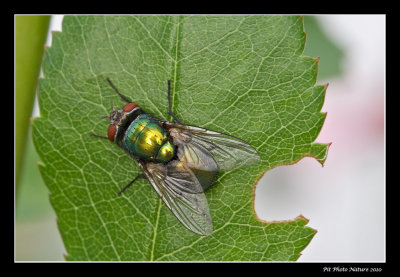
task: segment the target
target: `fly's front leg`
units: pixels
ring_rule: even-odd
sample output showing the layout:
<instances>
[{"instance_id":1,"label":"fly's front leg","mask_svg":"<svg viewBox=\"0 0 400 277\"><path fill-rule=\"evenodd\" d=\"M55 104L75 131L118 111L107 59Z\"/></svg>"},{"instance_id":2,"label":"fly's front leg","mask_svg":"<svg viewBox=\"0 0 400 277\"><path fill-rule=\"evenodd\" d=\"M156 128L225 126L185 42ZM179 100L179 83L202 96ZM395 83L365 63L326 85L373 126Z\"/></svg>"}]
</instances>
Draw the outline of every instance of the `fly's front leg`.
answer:
<instances>
[{"instance_id":1,"label":"fly's front leg","mask_svg":"<svg viewBox=\"0 0 400 277\"><path fill-rule=\"evenodd\" d=\"M108 139L108 137L100 135L94 134L95 133L90 133L90 136L97 137L105 139L109 140Z\"/></svg>"},{"instance_id":2,"label":"fly's front leg","mask_svg":"<svg viewBox=\"0 0 400 277\"><path fill-rule=\"evenodd\" d=\"M172 111L171 107L171 103L170 86L170 80L168 80L168 99L169 109L169 113L177 123L182 124L183 124L183 122L177 118L177 117Z\"/></svg>"},{"instance_id":3,"label":"fly's front leg","mask_svg":"<svg viewBox=\"0 0 400 277\"><path fill-rule=\"evenodd\" d=\"M122 100L128 103L131 103L132 101L120 93L116 87L114 85L109 78L106 78L106 79L109 84L113 89L120 97Z\"/></svg>"}]
</instances>

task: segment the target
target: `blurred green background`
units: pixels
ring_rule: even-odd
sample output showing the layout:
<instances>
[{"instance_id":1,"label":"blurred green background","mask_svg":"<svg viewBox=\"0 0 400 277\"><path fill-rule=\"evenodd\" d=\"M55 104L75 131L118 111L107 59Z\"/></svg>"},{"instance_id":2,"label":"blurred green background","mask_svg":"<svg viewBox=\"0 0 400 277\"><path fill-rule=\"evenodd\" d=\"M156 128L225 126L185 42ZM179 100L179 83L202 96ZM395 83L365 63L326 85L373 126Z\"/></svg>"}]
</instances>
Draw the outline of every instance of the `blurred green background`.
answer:
<instances>
[{"instance_id":1,"label":"blurred green background","mask_svg":"<svg viewBox=\"0 0 400 277\"><path fill-rule=\"evenodd\" d=\"M40 159L35 150L32 141L29 120L32 114L39 70L45 42L50 40L51 33L47 30L61 30L61 22L62 16L30 16L16 15L15 20L15 44L16 76L15 107L21 107L20 103L24 102L24 109L29 112L20 118L17 118L19 111L16 109L16 135L15 150L16 162L15 167L16 171L15 196L15 261L64 261L65 250L57 227L56 216L49 202L48 189L42 180L36 164ZM320 57L318 78L317 83L324 83L329 78L340 76L342 70L341 66L344 56L343 51L327 36L320 24L316 16L304 16L305 30L307 34L306 46L303 55L314 57Z\"/></svg>"},{"instance_id":2,"label":"blurred green background","mask_svg":"<svg viewBox=\"0 0 400 277\"><path fill-rule=\"evenodd\" d=\"M32 113L45 43L48 36L49 23L51 17L47 15L15 15L15 117L15 243L15 261L43 261L63 260L63 245L56 226L56 217L49 203L48 190L42 180L36 164L40 160L32 144L30 125L30 120Z\"/></svg>"}]
</instances>

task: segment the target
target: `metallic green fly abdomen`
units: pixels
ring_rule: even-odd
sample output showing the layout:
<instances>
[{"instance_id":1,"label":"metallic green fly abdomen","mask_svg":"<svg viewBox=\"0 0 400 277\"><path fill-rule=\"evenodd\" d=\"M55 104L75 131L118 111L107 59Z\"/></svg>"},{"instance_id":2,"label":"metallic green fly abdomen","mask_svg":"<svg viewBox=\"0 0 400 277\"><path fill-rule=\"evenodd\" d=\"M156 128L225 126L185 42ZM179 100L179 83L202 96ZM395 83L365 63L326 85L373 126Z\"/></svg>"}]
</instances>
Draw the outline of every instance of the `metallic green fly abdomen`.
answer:
<instances>
[{"instance_id":1,"label":"metallic green fly abdomen","mask_svg":"<svg viewBox=\"0 0 400 277\"><path fill-rule=\"evenodd\" d=\"M170 161L173 157L175 153L175 147L168 139L168 133L160 127L156 120L145 114L141 114L133 121L127 129L123 138L121 146L123 148L134 155L142 158L145 160L165 163Z\"/></svg>"}]
</instances>

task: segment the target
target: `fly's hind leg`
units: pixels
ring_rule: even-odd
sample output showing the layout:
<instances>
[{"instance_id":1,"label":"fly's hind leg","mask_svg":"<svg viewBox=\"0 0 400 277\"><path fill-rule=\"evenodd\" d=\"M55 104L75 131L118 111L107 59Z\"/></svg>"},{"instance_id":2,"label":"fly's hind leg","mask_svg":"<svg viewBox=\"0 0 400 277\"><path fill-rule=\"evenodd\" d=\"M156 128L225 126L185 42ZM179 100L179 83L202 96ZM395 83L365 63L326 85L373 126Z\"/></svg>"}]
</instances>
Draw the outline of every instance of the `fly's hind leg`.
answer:
<instances>
[{"instance_id":1,"label":"fly's hind leg","mask_svg":"<svg viewBox=\"0 0 400 277\"><path fill-rule=\"evenodd\" d=\"M171 106L171 102L170 85L170 80L168 80L168 101L169 109L169 113L177 123L182 124L183 124L183 122L177 118L177 117L172 111Z\"/></svg>"}]
</instances>

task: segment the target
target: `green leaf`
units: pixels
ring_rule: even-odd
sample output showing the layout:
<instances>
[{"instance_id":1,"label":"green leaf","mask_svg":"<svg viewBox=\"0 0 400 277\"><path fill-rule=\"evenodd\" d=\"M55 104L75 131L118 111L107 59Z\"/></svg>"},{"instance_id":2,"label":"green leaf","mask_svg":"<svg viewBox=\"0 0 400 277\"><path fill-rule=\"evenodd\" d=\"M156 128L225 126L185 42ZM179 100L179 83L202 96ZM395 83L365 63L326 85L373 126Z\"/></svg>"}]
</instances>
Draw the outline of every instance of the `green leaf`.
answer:
<instances>
[{"instance_id":1,"label":"green leaf","mask_svg":"<svg viewBox=\"0 0 400 277\"><path fill-rule=\"evenodd\" d=\"M255 183L268 170L279 165L294 163L305 156L315 157L322 165L326 158L328 145L314 142L326 117L320 110L323 104L326 86L315 86L318 59L301 56L305 39L302 17L296 16L65 16L61 33L53 34L53 46L47 50L43 66L44 76L40 83L40 107L41 117L34 120L33 129L34 143L43 162L40 166L41 173L50 191L50 199L58 218L58 224L67 251L66 260L248 260L255 261L278 260L296 260L317 231L304 225L309 221L300 215L297 219L280 222L263 222L257 219L253 206ZM185 123L227 133L243 139L257 148L262 160L260 164L244 169L221 173L216 184L206 192L214 227L212 235L206 237L197 235L184 228L162 202L146 180L139 180L120 197L116 193L141 171L135 161L113 143L89 136L90 132L106 135L109 122L100 118L109 115L112 106L120 108L124 104L106 82L106 77L110 78L121 92L129 97L154 116L169 120L167 96L167 80L171 78L173 111Z\"/></svg>"}]
</instances>

